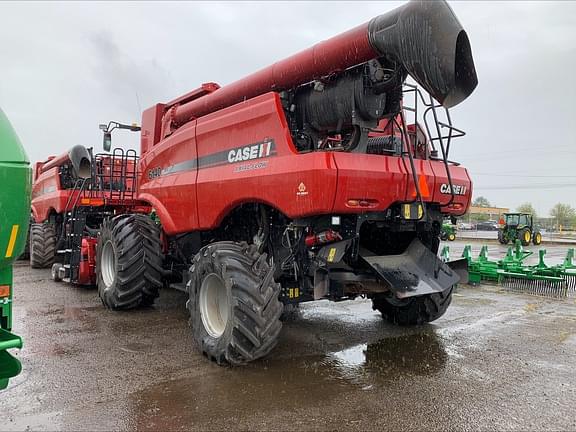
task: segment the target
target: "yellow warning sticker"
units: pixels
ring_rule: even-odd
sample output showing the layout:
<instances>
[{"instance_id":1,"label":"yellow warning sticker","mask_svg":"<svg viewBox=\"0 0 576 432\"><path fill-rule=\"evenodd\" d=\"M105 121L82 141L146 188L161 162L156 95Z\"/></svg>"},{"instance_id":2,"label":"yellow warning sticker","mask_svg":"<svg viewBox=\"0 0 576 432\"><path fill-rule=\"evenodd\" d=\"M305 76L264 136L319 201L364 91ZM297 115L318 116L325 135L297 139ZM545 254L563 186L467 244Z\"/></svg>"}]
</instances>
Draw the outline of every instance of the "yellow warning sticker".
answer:
<instances>
[{"instance_id":1,"label":"yellow warning sticker","mask_svg":"<svg viewBox=\"0 0 576 432\"><path fill-rule=\"evenodd\" d=\"M411 208L410 204L404 204L404 218L407 219L411 219Z\"/></svg>"},{"instance_id":2,"label":"yellow warning sticker","mask_svg":"<svg viewBox=\"0 0 576 432\"><path fill-rule=\"evenodd\" d=\"M337 249L335 248L330 248L329 254L327 260L329 262L333 262L336 254Z\"/></svg>"},{"instance_id":3,"label":"yellow warning sticker","mask_svg":"<svg viewBox=\"0 0 576 432\"><path fill-rule=\"evenodd\" d=\"M6 250L5 257L8 258L12 257L13 252L16 241L19 228L19 225L13 225L12 228L10 236L8 245Z\"/></svg>"}]
</instances>

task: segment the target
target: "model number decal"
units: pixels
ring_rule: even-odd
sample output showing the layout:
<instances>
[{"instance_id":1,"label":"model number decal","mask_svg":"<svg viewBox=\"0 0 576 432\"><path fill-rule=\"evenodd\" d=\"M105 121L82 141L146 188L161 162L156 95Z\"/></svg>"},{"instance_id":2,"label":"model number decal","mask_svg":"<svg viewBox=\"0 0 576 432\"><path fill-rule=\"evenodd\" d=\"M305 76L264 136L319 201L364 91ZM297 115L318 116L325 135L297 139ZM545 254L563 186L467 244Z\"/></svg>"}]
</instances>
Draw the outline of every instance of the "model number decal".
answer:
<instances>
[{"instance_id":1,"label":"model number decal","mask_svg":"<svg viewBox=\"0 0 576 432\"><path fill-rule=\"evenodd\" d=\"M467 190L467 186L461 185L454 184L452 188L452 192L451 193L451 188L449 184L447 184L443 183L440 187L440 192L443 194L451 194L453 191L454 195L465 195Z\"/></svg>"},{"instance_id":2,"label":"model number decal","mask_svg":"<svg viewBox=\"0 0 576 432\"><path fill-rule=\"evenodd\" d=\"M151 180L155 178L160 177L162 174L162 169L159 167L155 167L157 168L153 168L148 171L148 178Z\"/></svg>"},{"instance_id":3,"label":"model number decal","mask_svg":"<svg viewBox=\"0 0 576 432\"><path fill-rule=\"evenodd\" d=\"M272 141L261 143L230 150L228 153L227 159L229 163L232 163L245 161L263 158L270 156L272 148Z\"/></svg>"}]
</instances>

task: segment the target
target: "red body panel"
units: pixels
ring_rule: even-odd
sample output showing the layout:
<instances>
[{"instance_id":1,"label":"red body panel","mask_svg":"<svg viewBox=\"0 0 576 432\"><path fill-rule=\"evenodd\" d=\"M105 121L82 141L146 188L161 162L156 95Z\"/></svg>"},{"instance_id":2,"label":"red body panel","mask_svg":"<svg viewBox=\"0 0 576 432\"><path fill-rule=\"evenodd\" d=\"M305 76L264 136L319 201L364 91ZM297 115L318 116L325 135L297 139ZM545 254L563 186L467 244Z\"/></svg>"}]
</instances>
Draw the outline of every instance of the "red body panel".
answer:
<instances>
[{"instance_id":1,"label":"red body panel","mask_svg":"<svg viewBox=\"0 0 576 432\"><path fill-rule=\"evenodd\" d=\"M38 223L44 222L48 217L51 211L58 213L62 213L72 192L71 190L61 190L60 185L60 181L58 173L58 167L53 168L40 174L35 180L32 187L32 200L31 207L34 220Z\"/></svg>"},{"instance_id":2,"label":"red body panel","mask_svg":"<svg viewBox=\"0 0 576 432\"><path fill-rule=\"evenodd\" d=\"M292 218L331 213L355 213L386 210L396 202L413 201L416 197L408 156L402 157L340 152L319 151L299 154L294 148L278 94L271 92L202 117L188 124L141 155L139 199L149 202L155 209L168 235L217 227L224 217L235 207L243 203L254 202L266 203ZM447 180L443 161L416 160L415 164L423 200L446 205L452 196L441 191ZM451 164L452 181L466 192L455 197L456 208L443 209L444 213L463 214L469 205L471 183L465 169ZM349 205L349 200L370 200L370 207L359 208Z\"/></svg>"},{"instance_id":3,"label":"red body panel","mask_svg":"<svg viewBox=\"0 0 576 432\"><path fill-rule=\"evenodd\" d=\"M95 270L96 266L96 253L97 237L82 237L81 254L78 276L78 284L83 285L89 285L91 286L96 284L96 274Z\"/></svg>"},{"instance_id":4,"label":"red body panel","mask_svg":"<svg viewBox=\"0 0 576 432\"><path fill-rule=\"evenodd\" d=\"M159 176L152 178L150 174L154 169L163 168L184 164L188 161L195 161L197 157L196 144L196 122L191 122L171 136L157 144L147 153L142 155L140 159L140 177L138 195L138 199L149 202L154 208L163 225L164 230L168 233L173 233L177 232L176 226L198 227L198 218L196 198L196 183L197 171L195 166L190 169L184 169L176 171L171 174Z\"/></svg>"}]
</instances>

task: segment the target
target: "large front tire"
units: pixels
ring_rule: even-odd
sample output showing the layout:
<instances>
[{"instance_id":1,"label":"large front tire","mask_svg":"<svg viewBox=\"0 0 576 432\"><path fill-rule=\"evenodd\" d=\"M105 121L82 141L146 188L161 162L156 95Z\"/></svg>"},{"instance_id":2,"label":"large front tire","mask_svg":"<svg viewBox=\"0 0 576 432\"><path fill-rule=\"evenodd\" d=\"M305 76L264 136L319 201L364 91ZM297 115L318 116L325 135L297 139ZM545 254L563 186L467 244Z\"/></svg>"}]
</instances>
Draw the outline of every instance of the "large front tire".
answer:
<instances>
[{"instance_id":1,"label":"large front tire","mask_svg":"<svg viewBox=\"0 0 576 432\"><path fill-rule=\"evenodd\" d=\"M373 309L379 311L384 319L390 323L402 326L415 325L420 325L431 322L441 317L446 311L451 302L453 288L441 292L418 296L411 297L404 299L398 299L386 294L379 294L372 299Z\"/></svg>"},{"instance_id":2,"label":"large front tire","mask_svg":"<svg viewBox=\"0 0 576 432\"><path fill-rule=\"evenodd\" d=\"M187 306L190 312L193 337L200 351L216 363L236 365L247 363L267 355L276 345L282 326L280 316L283 310L282 304L279 300L280 286L273 280L273 269L268 265L265 254L258 254L256 246L250 246L246 243L224 242L216 242L201 249L194 259L190 271L190 279L187 286L190 297Z\"/></svg>"},{"instance_id":3,"label":"large front tire","mask_svg":"<svg viewBox=\"0 0 576 432\"><path fill-rule=\"evenodd\" d=\"M56 232L54 224L44 223L33 223L30 228L29 240L30 264L32 268L47 268L54 264L56 248Z\"/></svg>"},{"instance_id":4,"label":"large front tire","mask_svg":"<svg viewBox=\"0 0 576 432\"><path fill-rule=\"evenodd\" d=\"M97 250L97 282L99 295L104 305L112 310L131 309L141 306L148 306L153 303L162 284L162 259L159 227L146 215L138 214L119 215L104 222L98 239Z\"/></svg>"},{"instance_id":5,"label":"large front tire","mask_svg":"<svg viewBox=\"0 0 576 432\"><path fill-rule=\"evenodd\" d=\"M498 230L498 239L499 243L504 245L508 244L509 240L503 230Z\"/></svg>"}]
</instances>

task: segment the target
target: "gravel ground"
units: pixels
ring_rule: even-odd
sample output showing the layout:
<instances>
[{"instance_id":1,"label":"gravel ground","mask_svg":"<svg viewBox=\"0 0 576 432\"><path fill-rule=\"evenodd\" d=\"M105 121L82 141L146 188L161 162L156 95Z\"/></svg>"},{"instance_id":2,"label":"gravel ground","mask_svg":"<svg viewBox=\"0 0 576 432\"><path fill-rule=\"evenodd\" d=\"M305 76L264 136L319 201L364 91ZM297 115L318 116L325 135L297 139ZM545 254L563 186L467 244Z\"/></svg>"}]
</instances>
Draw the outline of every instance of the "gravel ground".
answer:
<instances>
[{"instance_id":1,"label":"gravel ground","mask_svg":"<svg viewBox=\"0 0 576 432\"><path fill-rule=\"evenodd\" d=\"M124 313L106 311L93 290L50 282L48 270L32 270L22 261L15 269L15 332L24 337L25 348L17 353L25 369L1 395L2 430L181 430L198 429L221 430L255 429L308 430L315 429L386 430L575 430L576 376L576 302L572 299L560 301L509 293L492 286L459 287L445 316L432 324L415 328L401 328L385 325L366 299L340 303L318 302L302 306L299 319L286 323L277 348L265 359L241 368L223 368L212 364L193 349L183 293L165 289L154 308ZM560 256L565 255L565 248L551 253ZM450 244L455 251L462 246L457 243Z\"/></svg>"}]
</instances>

